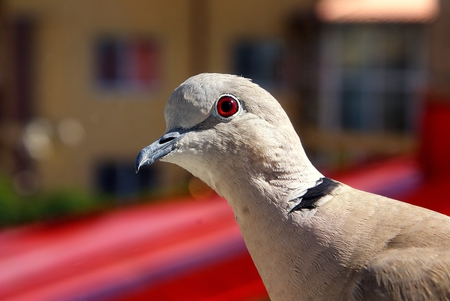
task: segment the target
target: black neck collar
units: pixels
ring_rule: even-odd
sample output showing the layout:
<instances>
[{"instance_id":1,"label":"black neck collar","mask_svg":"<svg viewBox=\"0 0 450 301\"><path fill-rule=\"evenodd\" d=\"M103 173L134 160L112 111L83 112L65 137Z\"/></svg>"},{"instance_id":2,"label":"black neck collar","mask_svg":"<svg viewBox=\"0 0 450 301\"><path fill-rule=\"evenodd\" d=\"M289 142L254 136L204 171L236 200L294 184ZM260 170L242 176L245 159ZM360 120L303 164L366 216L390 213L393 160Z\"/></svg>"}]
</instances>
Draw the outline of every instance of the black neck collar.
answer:
<instances>
[{"instance_id":1,"label":"black neck collar","mask_svg":"<svg viewBox=\"0 0 450 301\"><path fill-rule=\"evenodd\" d=\"M294 199L289 202L300 202L290 210L289 213L299 210L309 210L313 209L317 207L317 203L321 198L330 194L339 184L339 183L329 178L325 177L320 179L323 181L320 184L308 189L306 193L300 197Z\"/></svg>"}]
</instances>

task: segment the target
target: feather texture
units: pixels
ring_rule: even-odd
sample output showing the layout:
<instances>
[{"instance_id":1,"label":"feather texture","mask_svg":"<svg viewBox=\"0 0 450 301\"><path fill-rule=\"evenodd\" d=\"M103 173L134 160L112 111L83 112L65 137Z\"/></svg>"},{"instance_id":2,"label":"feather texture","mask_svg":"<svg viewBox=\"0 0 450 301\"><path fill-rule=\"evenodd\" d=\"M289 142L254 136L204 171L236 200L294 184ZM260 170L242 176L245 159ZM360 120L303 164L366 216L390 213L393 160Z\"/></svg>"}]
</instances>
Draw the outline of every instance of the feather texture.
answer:
<instances>
[{"instance_id":1,"label":"feather texture","mask_svg":"<svg viewBox=\"0 0 450 301\"><path fill-rule=\"evenodd\" d=\"M219 74L200 74L189 79L177 88L169 98L165 112L167 127L164 137L143 150L138 158L137 169L158 159L180 165L205 182L228 200L237 218L244 240L272 300L450 300L450 218L441 214L394 200L354 189L341 183L324 178L309 161L287 115L272 95L249 80L241 77ZM230 95L238 101L240 108L235 115L224 118L216 115L214 108L221 95Z\"/></svg>"}]
</instances>

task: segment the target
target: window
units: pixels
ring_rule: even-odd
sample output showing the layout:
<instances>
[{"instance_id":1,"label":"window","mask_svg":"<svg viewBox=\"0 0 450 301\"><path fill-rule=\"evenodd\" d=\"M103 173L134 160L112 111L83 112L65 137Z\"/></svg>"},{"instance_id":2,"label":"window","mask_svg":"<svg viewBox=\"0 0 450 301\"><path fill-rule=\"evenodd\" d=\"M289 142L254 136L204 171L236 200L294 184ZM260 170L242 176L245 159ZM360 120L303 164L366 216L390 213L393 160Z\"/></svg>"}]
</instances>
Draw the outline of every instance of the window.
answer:
<instances>
[{"instance_id":1,"label":"window","mask_svg":"<svg viewBox=\"0 0 450 301\"><path fill-rule=\"evenodd\" d=\"M25 17L19 17L8 22L5 22L4 27L8 32L2 36L6 39L1 41L2 45L3 56L8 55L9 62L4 62L2 66L10 69L6 71L2 70L1 76L10 79L2 82L2 88L7 90L10 93L2 93L2 97L0 107L0 119L13 120L17 122L25 123L31 120L34 116L35 103L34 86L35 80L34 75L36 44L35 45L36 35L36 22L33 18ZM9 47L8 51L5 51L5 47Z\"/></svg>"},{"instance_id":2,"label":"window","mask_svg":"<svg viewBox=\"0 0 450 301\"><path fill-rule=\"evenodd\" d=\"M133 162L123 163L111 162L107 162L100 165L97 170L97 186L100 192L118 197L129 197L134 196L140 192L147 191L156 187L157 182L155 169L150 166L143 169L136 175Z\"/></svg>"},{"instance_id":3,"label":"window","mask_svg":"<svg viewBox=\"0 0 450 301\"><path fill-rule=\"evenodd\" d=\"M157 43L152 39L143 37L125 38L102 37L95 43L95 71L96 81L99 86L109 89L127 89L142 90L154 88L160 82L160 52Z\"/></svg>"},{"instance_id":4,"label":"window","mask_svg":"<svg viewBox=\"0 0 450 301\"><path fill-rule=\"evenodd\" d=\"M283 48L282 44L276 41L242 41L236 44L234 51L234 73L251 79L256 83L266 88L273 88L279 86L283 81Z\"/></svg>"},{"instance_id":5,"label":"window","mask_svg":"<svg viewBox=\"0 0 450 301\"><path fill-rule=\"evenodd\" d=\"M384 24L343 24L324 27L322 39L322 58L320 100L320 122L322 127L338 128L338 129L374 132L392 132L405 133L413 130L420 93L426 82L426 52L423 28L419 25Z\"/></svg>"}]
</instances>

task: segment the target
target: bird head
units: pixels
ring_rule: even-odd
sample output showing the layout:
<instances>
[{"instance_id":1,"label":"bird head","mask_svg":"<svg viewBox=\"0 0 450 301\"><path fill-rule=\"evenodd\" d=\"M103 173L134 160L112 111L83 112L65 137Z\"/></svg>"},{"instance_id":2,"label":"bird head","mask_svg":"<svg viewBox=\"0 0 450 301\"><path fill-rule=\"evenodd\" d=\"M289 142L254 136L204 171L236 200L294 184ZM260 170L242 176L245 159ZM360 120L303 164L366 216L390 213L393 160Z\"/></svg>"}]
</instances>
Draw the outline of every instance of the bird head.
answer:
<instances>
[{"instance_id":1,"label":"bird head","mask_svg":"<svg viewBox=\"0 0 450 301\"><path fill-rule=\"evenodd\" d=\"M165 109L166 131L162 137L141 151L136 160L136 173L141 168L158 160L174 163L182 167L201 179L227 199L233 195L236 186L257 186L264 190L262 182L282 186L281 182L295 179L296 175L308 173L312 166L304 153L299 139L288 117L280 105L272 95L248 79L232 75L204 73L191 77L174 90L167 102Z\"/></svg>"}]
</instances>

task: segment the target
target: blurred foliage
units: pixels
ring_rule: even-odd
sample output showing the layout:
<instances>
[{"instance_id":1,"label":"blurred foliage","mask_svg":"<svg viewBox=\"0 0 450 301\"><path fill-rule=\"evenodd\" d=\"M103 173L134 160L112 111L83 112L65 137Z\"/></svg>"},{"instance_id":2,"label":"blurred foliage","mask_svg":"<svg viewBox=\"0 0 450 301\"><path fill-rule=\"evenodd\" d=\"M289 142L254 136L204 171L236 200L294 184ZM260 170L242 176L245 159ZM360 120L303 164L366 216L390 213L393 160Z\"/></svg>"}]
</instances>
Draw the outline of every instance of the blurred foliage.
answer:
<instances>
[{"instance_id":1,"label":"blurred foliage","mask_svg":"<svg viewBox=\"0 0 450 301\"><path fill-rule=\"evenodd\" d=\"M50 221L68 219L100 212L115 206L115 203L106 199L106 198L72 189L67 189L54 192L41 193L25 196L17 194L9 180L0 176L0 227L6 227L28 223L43 221Z\"/></svg>"},{"instance_id":2,"label":"blurred foliage","mask_svg":"<svg viewBox=\"0 0 450 301\"><path fill-rule=\"evenodd\" d=\"M69 220L99 213L108 210L120 207L151 202L155 203L173 201L177 201L181 198L195 198L199 199L204 198L210 195L210 187L207 191L201 187L191 187L192 181L188 181L167 187L161 188L155 187L133 195L121 196L110 194L90 193L76 189L61 189L57 191L35 193L30 195L21 195L14 188L10 178L0 175L0 228L16 226L30 223Z\"/></svg>"}]
</instances>

